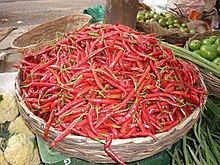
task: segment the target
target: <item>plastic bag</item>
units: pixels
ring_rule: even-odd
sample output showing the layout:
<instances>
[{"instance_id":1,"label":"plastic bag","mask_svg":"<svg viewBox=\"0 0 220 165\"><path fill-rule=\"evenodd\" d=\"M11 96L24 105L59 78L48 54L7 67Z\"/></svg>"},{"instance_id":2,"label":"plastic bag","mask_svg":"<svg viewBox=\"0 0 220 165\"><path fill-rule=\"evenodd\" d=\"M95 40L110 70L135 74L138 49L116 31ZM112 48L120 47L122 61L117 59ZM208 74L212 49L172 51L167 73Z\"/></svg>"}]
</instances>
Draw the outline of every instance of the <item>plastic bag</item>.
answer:
<instances>
[{"instance_id":1,"label":"plastic bag","mask_svg":"<svg viewBox=\"0 0 220 165\"><path fill-rule=\"evenodd\" d=\"M143 3L147 5L157 12L157 13L161 13L166 11L166 7L167 7L168 0L156 0L158 1L152 0L144 0Z\"/></svg>"},{"instance_id":2,"label":"plastic bag","mask_svg":"<svg viewBox=\"0 0 220 165\"><path fill-rule=\"evenodd\" d=\"M90 8L84 10L83 12L84 14L88 14L88 15L92 16L92 23L99 22L99 21L103 21L104 17L105 8L100 5L95 5L97 6L94 6Z\"/></svg>"}]
</instances>

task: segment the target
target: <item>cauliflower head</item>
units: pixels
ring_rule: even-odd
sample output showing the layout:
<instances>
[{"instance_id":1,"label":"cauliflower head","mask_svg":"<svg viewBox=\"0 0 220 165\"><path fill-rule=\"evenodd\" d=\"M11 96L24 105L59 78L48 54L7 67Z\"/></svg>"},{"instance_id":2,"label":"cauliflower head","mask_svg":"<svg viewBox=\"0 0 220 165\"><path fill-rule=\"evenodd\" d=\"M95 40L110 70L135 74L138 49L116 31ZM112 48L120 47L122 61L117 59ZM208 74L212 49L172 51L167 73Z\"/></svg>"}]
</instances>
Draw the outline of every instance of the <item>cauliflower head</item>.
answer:
<instances>
[{"instance_id":1,"label":"cauliflower head","mask_svg":"<svg viewBox=\"0 0 220 165\"><path fill-rule=\"evenodd\" d=\"M8 165L8 164L4 157L3 152L4 151L0 150L0 164L3 165Z\"/></svg>"},{"instance_id":2,"label":"cauliflower head","mask_svg":"<svg viewBox=\"0 0 220 165\"><path fill-rule=\"evenodd\" d=\"M19 113L17 104L16 100L15 95L12 91L11 93L2 93L3 97L3 99L0 103L0 123L5 123L7 121L11 121L15 119L18 115Z\"/></svg>"},{"instance_id":3,"label":"cauliflower head","mask_svg":"<svg viewBox=\"0 0 220 165\"><path fill-rule=\"evenodd\" d=\"M22 133L19 133L9 138L7 146L4 152L4 156L7 162L13 165L39 165L38 159L34 156L36 153L33 141L29 138L28 138L26 134Z\"/></svg>"},{"instance_id":4,"label":"cauliflower head","mask_svg":"<svg viewBox=\"0 0 220 165\"><path fill-rule=\"evenodd\" d=\"M22 117L23 116L20 116L18 117L13 121L9 124L8 131L11 133L16 133L14 134L22 133L26 134L29 138L33 139L35 138L35 134L33 133L25 123Z\"/></svg>"},{"instance_id":5,"label":"cauliflower head","mask_svg":"<svg viewBox=\"0 0 220 165\"><path fill-rule=\"evenodd\" d=\"M33 155L34 153L33 158L31 163L34 165L39 165L40 163L40 157L39 152L37 147L36 149L35 147L34 151Z\"/></svg>"}]
</instances>

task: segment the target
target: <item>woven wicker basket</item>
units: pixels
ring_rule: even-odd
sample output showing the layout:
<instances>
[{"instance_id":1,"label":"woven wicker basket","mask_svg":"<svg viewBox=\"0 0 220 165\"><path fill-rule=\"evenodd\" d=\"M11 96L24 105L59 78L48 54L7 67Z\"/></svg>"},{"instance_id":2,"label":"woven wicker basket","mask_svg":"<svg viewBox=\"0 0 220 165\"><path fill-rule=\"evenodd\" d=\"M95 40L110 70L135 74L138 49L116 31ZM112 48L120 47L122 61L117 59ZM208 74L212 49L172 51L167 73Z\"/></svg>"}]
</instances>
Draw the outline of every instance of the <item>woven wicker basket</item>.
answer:
<instances>
[{"instance_id":1,"label":"woven wicker basket","mask_svg":"<svg viewBox=\"0 0 220 165\"><path fill-rule=\"evenodd\" d=\"M37 26L30 30L17 37L16 39L12 41L12 47L18 49L29 48L34 47L37 45L44 44L42 43L48 42L55 39L56 37L56 32L65 33L81 28L82 28L91 24L92 18L90 15L84 14L74 14L72 15L64 16L47 22L38 26Z\"/></svg>"},{"instance_id":2,"label":"woven wicker basket","mask_svg":"<svg viewBox=\"0 0 220 165\"><path fill-rule=\"evenodd\" d=\"M213 95L219 99L220 99L220 78L214 75L211 72L201 69L200 68L202 76L204 77L204 81L206 85L208 91ZM201 40L213 35L215 35L220 36L220 31L207 31L207 32L195 35L195 36L191 38L186 42L185 47L188 51L189 50L188 46L190 42L191 41L195 39Z\"/></svg>"},{"instance_id":3,"label":"woven wicker basket","mask_svg":"<svg viewBox=\"0 0 220 165\"><path fill-rule=\"evenodd\" d=\"M158 139L159 140L155 141L150 137L139 138L121 139L113 140L111 147L114 152L125 162L130 162L140 160L151 156L159 152L164 150L169 147L183 137L185 133L189 131L200 116L203 108L197 107L190 116L183 121L178 125L174 127L167 132L155 134ZM77 136L71 134L59 142L54 148L55 150L60 152L65 155L70 157L79 158L90 162L101 163L114 163L114 161L105 153L103 144L85 137ZM20 112L24 119L24 120L31 130L39 136L43 141L43 135L44 131L45 123L42 119L34 115L27 107L19 94L20 92L20 87L19 85L21 78L20 79L21 74L19 70L16 80L15 89L18 102L20 108ZM55 130L51 127L49 131L49 140L44 143L50 144L54 138L61 133ZM201 75L199 75L201 84L206 89L203 79ZM207 99L205 96L204 105Z\"/></svg>"}]
</instances>

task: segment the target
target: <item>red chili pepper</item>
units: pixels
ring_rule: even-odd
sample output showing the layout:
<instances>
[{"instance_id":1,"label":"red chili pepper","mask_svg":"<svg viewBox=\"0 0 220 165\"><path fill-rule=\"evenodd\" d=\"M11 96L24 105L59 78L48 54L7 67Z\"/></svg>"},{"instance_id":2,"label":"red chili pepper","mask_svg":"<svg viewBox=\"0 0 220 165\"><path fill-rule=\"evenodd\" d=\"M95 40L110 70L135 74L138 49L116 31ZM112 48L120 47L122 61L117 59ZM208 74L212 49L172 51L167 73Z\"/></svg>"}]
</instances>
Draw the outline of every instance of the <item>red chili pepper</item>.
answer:
<instances>
[{"instance_id":1,"label":"red chili pepper","mask_svg":"<svg viewBox=\"0 0 220 165\"><path fill-rule=\"evenodd\" d=\"M106 81L108 81L106 82L110 84L110 85L115 87L121 90L125 93L126 96L127 92L122 86L121 86L115 82L110 79L105 77L106 78L102 78Z\"/></svg>"},{"instance_id":2,"label":"red chili pepper","mask_svg":"<svg viewBox=\"0 0 220 165\"><path fill-rule=\"evenodd\" d=\"M64 138L69 134L70 134L72 130L76 125L78 122L78 121L76 118L65 130L54 139L50 145L50 148L52 148L60 141Z\"/></svg>"},{"instance_id":3,"label":"red chili pepper","mask_svg":"<svg viewBox=\"0 0 220 165\"><path fill-rule=\"evenodd\" d=\"M139 79L138 83L141 84L144 79L146 79L147 76L151 70L151 66L149 65L147 65L147 67L142 75Z\"/></svg>"},{"instance_id":4,"label":"red chili pepper","mask_svg":"<svg viewBox=\"0 0 220 165\"><path fill-rule=\"evenodd\" d=\"M126 165L115 153L111 150L110 146L112 142L112 135L108 134L106 138L106 143L104 145L104 149L107 154L113 159L117 162L121 164L122 165Z\"/></svg>"},{"instance_id":5,"label":"red chili pepper","mask_svg":"<svg viewBox=\"0 0 220 165\"><path fill-rule=\"evenodd\" d=\"M120 133L122 133L124 135L126 132L126 130L129 124L131 123L132 119L133 118L129 118L129 119L122 123L121 130L120 128Z\"/></svg>"},{"instance_id":6,"label":"red chili pepper","mask_svg":"<svg viewBox=\"0 0 220 165\"><path fill-rule=\"evenodd\" d=\"M58 95L56 94L51 96L47 98L45 98L42 102L42 104L45 104L49 102L55 101L58 97Z\"/></svg>"},{"instance_id":7,"label":"red chili pepper","mask_svg":"<svg viewBox=\"0 0 220 165\"><path fill-rule=\"evenodd\" d=\"M118 103L118 100L114 99L110 99L104 98L105 99L99 98L85 98L90 102L98 103L107 104L114 104Z\"/></svg>"},{"instance_id":8,"label":"red chili pepper","mask_svg":"<svg viewBox=\"0 0 220 165\"><path fill-rule=\"evenodd\" d=\"M33 82L27 85L31 87L37 86L44 87L46 87L44 86L49 87L58 86L58 84L49 83L45 82Z\"/></svg>"},{"instance_id":9,"label":"red chili pepper","mask_svg":"<svg viewBox=\"0 0 220 165\"><path fill-rule=\"evenodd\" d=\"M155 63L154 64L152 60L150 60L150 65L153 71L158 79L161 79L161 75L158 69L156 68Z\"/></svg>"},{"instance_id":10,"label":"red chili pepper","mask_svg":"<svg viewBox=\"0 0 220 165\"><path fill-rule=\"evenodd\" d=\"M52 59L43 64L39 65L38 65L34 68L31 70L31 74L33 74L40 70L41 70L52 64L56 61L56 58L52 58Z\"/></svg>"},{"instance_id":11,"label":"red chili pepper","mask_svg":"<svg viewBox=\"0 0 220 165\"><path fill-rule=\"evenodd\" d=\"M79 103L84 101L84 99L76 99L71 102L67 104L59 111L54 115L57 116L61 115L71 107Z\"/></svg>"},{"instance_id":12,"label":"red chili pepper","mask_svg":"<svg viewBox=\"0 0 220 165\"><path fill-rule=\"evenodd\" d=\"M169 130L178 124L179 124L179 122L181 121L177 120L175 121L171 124L167 126L164 127L162 131L165 132Z\"/></svg>"},{"instance_id":13,"label":"red chili pepper","mask_svg":"<svg viewBox=\"0 0 220 165\"><path fill-rule=\"evenodd\" d=\"M136 99L130 110L128 112L122 119L116 122L116 125L120 125L127 120L132 117L132 116L138 109L139 104L138 99L137 97Z\"/></svg>"},{"instance_id":14,"label":"red chili pepper","mask_svg":"<svg viewBox=\"0 0 220 165\"><path fill-rule=\"evenodd\" d=\"M95 110L91 108L90 109L88 113L88 123L91 130L99 139L105 139L103 138L105 137L101 136L101 132L100 132L94 127L94 123L93 119L95 116Z\"/></svg>"},{"instance_id":15,"label":"red chili pepper","mask_svg":"<svg viewBox=\"0 0 220 165\"><path fill-rule=\"evenodd\" d=\"M119 134L120 138L124 139L131 138L133 134L135 134L137 132L137 128L136 127L132 127L130 130L125 133L125 135L121 135L121 137Z\"/></svg>"},{"instance_id":16,"label":"red chili pepper","mask_svg":"<svg viewBox=\"0 0 220 165\"><path fill-rule=\"evenodd\" d=\"M44 138L47 142L48 138L48 134L52 121L54 117L55 109L56 104L57 106L57 102L56 101L52 103L50 109L50 116L48 120L45 125L44 132Z\"/></svg>"},{"instance_id":17,"label":"red chili pepper","mask_svg":"<svg viewBox=\"0 0 220 165\"><path fill-rule=\"evenodd\" d=\"M115 58L114 57L114 61L112 61L112 62L109 66L110 69L113 69L116 64L119 60L119 58L121 58L123 51L124 50L120 50L117 54Z\"/></svg>"},{"instance_id":18,"label":"red chili pepper","mask_svg":"<svg viewBox=\"0 0 220 165\"><path fill-rule=\"evenodd\" d=\"M77 93L76 98L77 98L86 93L94 87L88 86L87 86L81 90Z\"/></svg>"}]
</instances>

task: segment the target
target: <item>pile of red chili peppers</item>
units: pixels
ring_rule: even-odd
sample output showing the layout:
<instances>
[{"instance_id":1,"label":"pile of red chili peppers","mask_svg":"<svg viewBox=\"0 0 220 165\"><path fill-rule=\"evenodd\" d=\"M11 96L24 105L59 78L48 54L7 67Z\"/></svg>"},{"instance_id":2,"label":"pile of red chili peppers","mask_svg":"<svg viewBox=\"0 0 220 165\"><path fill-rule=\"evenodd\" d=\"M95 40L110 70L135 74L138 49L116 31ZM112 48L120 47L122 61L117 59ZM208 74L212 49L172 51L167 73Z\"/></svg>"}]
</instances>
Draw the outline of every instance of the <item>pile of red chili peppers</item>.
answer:
<instances>
[{"instance_id":1,"label":"pile of red chili peppers","mask_svg":"<svg viewBox=\"0 0 220 165\"><path fill-rule=\"evenodd\" d=\"M125 26L116 24L117 25L99 25L88 27L72 32L66 34L52 46L48 46L36 52L24 52L24 59L20 61L19 67L22 72L22 78L20 86L22 95L27 107L37 116L43 119L46 123L44 134L44 138L48 140L48 133L50 126L62 133L55 138L50 147L54 147L57 143L69 134L79 135L103 142L105 151L116 161L124 165L124 162L111 150L110 145L113 139L119 139L141 137L149 136L156 140L155 134L169 130L191 114L196 107L203 106L204 100L205 90L200 84L200 80L194 65L188 63L178 58L173 56L172 51L161 45L159 40L152 34L144 35Z\"/></svg>"}]
</instances>

